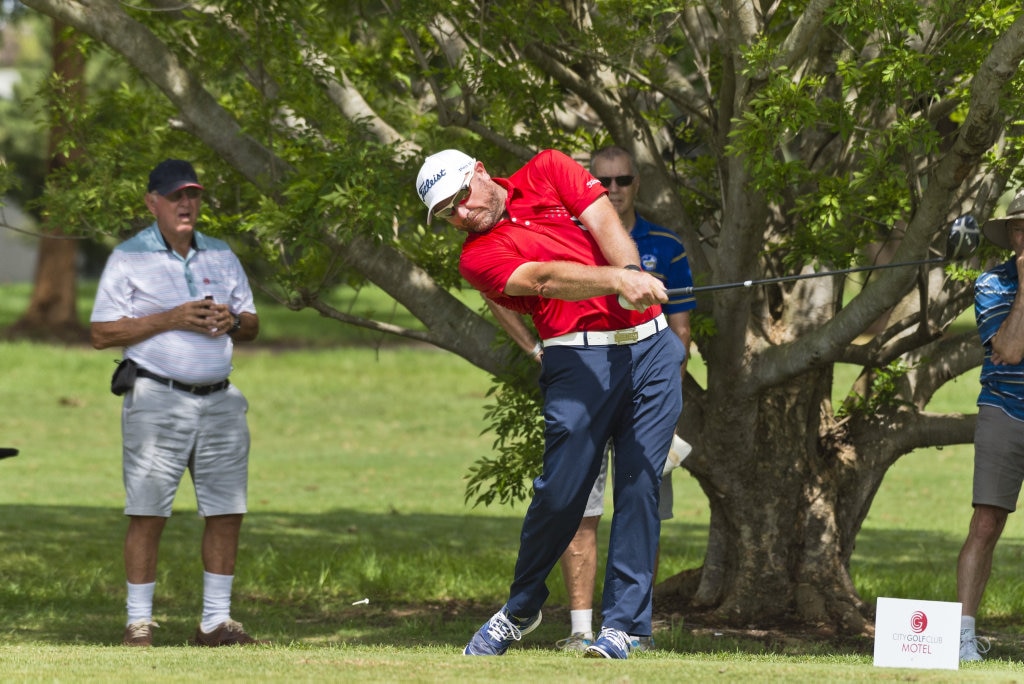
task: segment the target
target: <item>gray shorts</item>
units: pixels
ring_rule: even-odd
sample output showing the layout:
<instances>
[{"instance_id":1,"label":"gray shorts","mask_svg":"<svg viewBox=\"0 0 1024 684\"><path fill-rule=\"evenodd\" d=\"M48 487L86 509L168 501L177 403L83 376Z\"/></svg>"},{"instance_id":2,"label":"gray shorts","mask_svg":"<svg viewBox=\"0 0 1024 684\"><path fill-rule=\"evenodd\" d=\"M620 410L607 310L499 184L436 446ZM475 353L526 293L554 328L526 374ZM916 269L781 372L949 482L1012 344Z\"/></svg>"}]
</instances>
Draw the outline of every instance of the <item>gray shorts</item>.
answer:
<instances>
[{"instance_id":1,"label":"gray shorts","mask_svg":"<svg viewBox=\"0 0 1024 684\"><path fill-rule=\"evenodd\" d=\"M981 405L978 412L975 435L975 450L972 503L999 507L1014 512L1024 478L1024 423L1009 416L997 407Z\"/></svg>"},{"instance_id":2,"label":"gray shorts","mask_svg":"<svg viewBox=\"0 0 1024 684\"><path fill-rule=\"evenodd\" d=\"M250 439L246 416L249 403L235 385L202 397L170 388L149 378L138 378L134 388L125 395L122 410L123 456L123 477L126 494L125 515L170 517L175 496L185 469L190 471L195 490L199 515L203 517L245 513L247 509L247 474Z\"/></svg>"},{"instance_id":3,"label":"gray shorts","mask_svg":"<svg viewBox=\"0 0 1024 684\"><path fill-rule=\"evenodd\" d=\"M605 452L599 473L590 494L583 517L589 517L602 516L604 509L604 496L607 478L608 465L613 453L610 445ZM662 479L659 496L659 519L663 521L673 519L673 493L671 477L671 472Z\"/></svg>"}]
</instances>

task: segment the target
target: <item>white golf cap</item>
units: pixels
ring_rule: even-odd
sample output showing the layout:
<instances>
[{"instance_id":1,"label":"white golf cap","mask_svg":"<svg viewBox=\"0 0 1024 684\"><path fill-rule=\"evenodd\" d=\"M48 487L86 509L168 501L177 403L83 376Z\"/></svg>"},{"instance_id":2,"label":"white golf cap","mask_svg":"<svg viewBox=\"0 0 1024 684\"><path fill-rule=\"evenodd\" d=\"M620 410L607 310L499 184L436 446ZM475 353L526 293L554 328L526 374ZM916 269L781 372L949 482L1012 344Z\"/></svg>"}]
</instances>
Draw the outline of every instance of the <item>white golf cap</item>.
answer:
<instances>
[{"instance_id":1,"label":"white golf cap","mask_svg":"<svg viewBox=\"0 0 1024 684\"><path fill-rule=\"evenodd\" d=\"M453 196L461 189L473 172L475 160L459 150L447 149L427 157L420 169L416 180L417 192L428 210L427 219L428 226L432 218L435 206L445 199Z\"/></svg>"}]
</instances>

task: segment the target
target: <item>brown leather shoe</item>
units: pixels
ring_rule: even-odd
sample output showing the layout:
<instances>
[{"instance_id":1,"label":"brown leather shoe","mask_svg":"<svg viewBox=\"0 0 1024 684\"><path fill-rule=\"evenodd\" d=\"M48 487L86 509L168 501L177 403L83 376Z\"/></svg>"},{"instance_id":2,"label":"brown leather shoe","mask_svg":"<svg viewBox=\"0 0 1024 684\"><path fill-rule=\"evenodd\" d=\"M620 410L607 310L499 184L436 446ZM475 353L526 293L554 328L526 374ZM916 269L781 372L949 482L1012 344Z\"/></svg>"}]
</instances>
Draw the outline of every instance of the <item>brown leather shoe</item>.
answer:
<instances>
[{"instance_id":1,"label":"brown leather shoe","mask_svg":"<svg viewBox=\"0 0 1024 684\"><path fill-rule=\"evenodd\" d=\"M195 636L190 644L196 646L215 647L235 645L264 645L270 642L255 639L246 633L241 624L233 620L229 620L220 624L210 633L203 632L201 628L197 628Z\"/></svg>"},{"instance_id":2,"label":"brown leather shoe","mask_svg":"<svg viewBox=\"0 0 1024 684\"><path fill-rule=\"evenodd\" d=\"M125 629L122 644L126 646L147 647L152 646L153 640L153 636L152 629L160 625L150 620L143 619L129 624Z\"/></svg>"}]
</instances>

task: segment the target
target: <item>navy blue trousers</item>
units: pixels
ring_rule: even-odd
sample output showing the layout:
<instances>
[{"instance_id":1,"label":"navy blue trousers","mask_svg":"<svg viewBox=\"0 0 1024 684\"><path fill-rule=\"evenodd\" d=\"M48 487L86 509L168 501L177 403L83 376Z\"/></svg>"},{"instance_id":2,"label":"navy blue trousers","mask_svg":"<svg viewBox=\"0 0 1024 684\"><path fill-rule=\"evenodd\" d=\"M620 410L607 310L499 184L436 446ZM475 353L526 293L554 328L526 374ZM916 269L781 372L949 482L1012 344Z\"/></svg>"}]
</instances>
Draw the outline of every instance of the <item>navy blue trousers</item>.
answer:
<instances>
[{"instance_id":1,"label":"navy blue trousers","mask_svg":"<svg viewBox=\"0 0 1024 684\"><path fill-rule=\"evenodd\" d=\"M669 328L633 345L582 347L555 346L545 349L540 383L544 398L545 448L542 474L534 482L534 495L524 518L515 573L507 606L511 616L530 617L537 613L549 595L545 580L577 532L609 438L614 445L614 505L603 593L603 627L612 627L634 635L651 635L653 574L660 532L658 501L661 476L682 405L680 366L686 354L682 343Z\"/></svg>"}]
</instances>

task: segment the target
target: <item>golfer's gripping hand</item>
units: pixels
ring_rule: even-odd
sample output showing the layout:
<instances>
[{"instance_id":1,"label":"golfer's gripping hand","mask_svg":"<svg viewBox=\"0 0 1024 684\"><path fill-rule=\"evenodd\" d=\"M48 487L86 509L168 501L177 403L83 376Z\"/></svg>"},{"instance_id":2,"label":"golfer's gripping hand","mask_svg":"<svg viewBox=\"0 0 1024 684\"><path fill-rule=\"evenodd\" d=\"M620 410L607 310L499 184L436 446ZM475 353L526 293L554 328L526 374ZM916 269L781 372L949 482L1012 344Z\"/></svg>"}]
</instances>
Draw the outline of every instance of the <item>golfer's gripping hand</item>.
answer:
<instances>
[{"instance_id":1,"label":"golfer's gripping hand","mask_svg":"<svg viewBox=\"0 0 1024 684\"><path fill-rule=\"evenodd\" d=\"M618 301L626 309L643 311L651 306L667 302L668 298L664 283L656 277L644 271L621 269Z\"/></svg>"}]
</instances>

